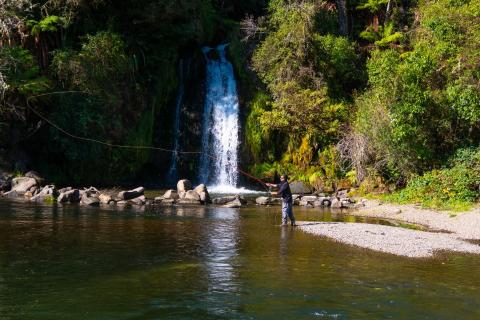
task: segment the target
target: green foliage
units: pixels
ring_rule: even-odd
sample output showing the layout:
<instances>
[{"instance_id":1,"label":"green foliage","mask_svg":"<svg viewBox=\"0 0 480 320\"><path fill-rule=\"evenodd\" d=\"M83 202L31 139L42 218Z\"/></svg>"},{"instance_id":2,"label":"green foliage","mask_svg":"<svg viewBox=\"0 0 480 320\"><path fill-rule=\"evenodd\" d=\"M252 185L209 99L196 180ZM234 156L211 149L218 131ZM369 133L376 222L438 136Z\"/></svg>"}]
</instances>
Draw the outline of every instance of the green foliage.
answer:
<instances>
[{"instance_id":1,"label":"green foliage","mask_svg":"<svg viewBox=\"0 0 480 320\"><path fill-rule=\"evenodd\" d=\"M364 72L360 66L363 62L356 50L355 43L344 37L337 36L330 34L325 35L315 34L313 41L316 64L316 69L327 83L328 96L340 100L349 98L352 92L360 86L364 81L365 76Z\"/></svg>"},{"instance_id":2,"label":"green foliage","mask_svg":"<svg viewBox=\"0 0 480 320\"><path fill-rule=\"evenodd\" d=\"M100 32L95 35L87 35L80 51L64 50L56 52L53 61L53 67L59 79L64 84L64 89L79 91L79 93L65 94L59 97L59 104L52 114L53 119L60 124L70 123L69 131L78 136L106 141L111 143L146 146L152 144L153 129L155 114L153 107L149 110L143 101L138 98L143 95L134 81L134 70L131 62L126 53L124 42L118 34L107 32ZM130 150L108 149L101 145L74 141L52 128L51 135L63 151L61 157L64 157L69 164L67 172L74 181L118 181L122 175L131 176L149 159L149 152L142 150ZM127 108L131 104L137 107L136 112ZM98 168L103 170L103 176L98 177Z\"/></svg>"},{"instance_id":3,"label":"green foliage","mask_svg":"<svg viewBox=\"0 0 480 320\"><path fill-rule=\"evenodd\" d=\"M339 126L344 120L348 111L347 105L342 101L335 100L345 96L345 92L351 90L358 78L355 66L356 55L353 48L347 39L331 36L323 36L318 31L317 19L319 15L324 14L325 8L315 1L296 2L292 4L285 1L271 1L269 8L269 18L266 25L267 35L255 51L253 57L253 67L268 88L273 98L270 110L265 111L260 118L260 122L263 127L270 130L279 130L298 138L307 134L311 136L314 143L329 143L338 133ZM340 85L345 79L345 86ZM324 83L324 78L330 83Z\"/></svg>"},{"instance_id":4,"label":"green foliage","mask_svg":"<svg viewBox=\"0 0 480 320\"><path fill-rule=\"evenodd\" d=\"M388 200L403 203L419 203L426 207L431 207L444 209L461 210L467 208L476 202L480 195L480 151L477 149L460 149L455 156L449 161L450 167L439 170L433 170L412 179L408 184L406 188L386 198Z\"/></svg>"},{"instance_id":5,"label":"green foliage","mask_svg":"<svg viewBox=\"0 0 480 320\"><path fill-rule=\"evenodd\" d=\"M249 114L246 121L245 128L245 140L247 145L255 163L267 160L273 161L273 156L268 147L270 136L269 131L264 129L264 127L260 125L259 121L266 109L268 109L271 102L269 96L262 92L258 92L250 103Z\"/></svg>"},{"instance_id":6,"label":"green foliage","mask_svg":"<svg viewBox=\"0 0 480 320\"><path fill-rule=\"evenodd\" d=\"M365 30L360 33L360 38L372 43L381 48L385 48L393 44L398 44L402 42L405 38L404 34L400 32L394 32L394 24L392 20L383 26L378 26L376 31L373 25L368 26Z\"/></svg>"},{"instance_id":7,"label":"green foliage","mask_svg":"<svg viewBox=\"0 0 480 320\"><path fill-rule=\"evenodd\" d=\"M130 61L125 52L124 42L119 35L109 32L100 32L95 35L86 35L86 41L78 53L68 50L57 51L54 56L52 65L59 79L63 82L65 86L93 94L99 94L115 103L116 97L121 91L119 90L126 80L132 67Z\"/></svg>"},{"instance_id":8,"label":"green foliage","mask_svg":"<svg viewBox=\"0 0 480 320\"><path fill-rule=\"evenodd\" d=\"M368 147L361 151L369 154L370 164L378 172L388 179L396 181L404 181L412 174L418 174L443 162L458 146L472 144L479 133L478 121L480 114L478 85L480 84L478 70L479 62L477 50L472 48L480 46L480 27L471 23L472 16L478 6L478 0L452 6L449 1L438 1L434 3L428 2L420 6L420 25L413 36L412 51L401 54L395 50L374 51L367 64L369 79L369 89L357 98L358 113L354 125L355 131L364 137L368 142ZM438 177L440 173L436 173L428 178Z\"/></svg>"},{"instance_id":9,"label":"green foliage","mask_svg":"<svg viewBox=\"0 0 480 320\"><path fill-rule=\"evenodd\" d=\"M38 35L43 32L56 32L60 28L64 27L67 23L63 17L52 15L44 18L39 21L33 20L27 20L26 24L29 29L30 27L30 33L33 35Z\"/></svg>"},{"instance_id":10,"label":"green foliage","mask_svg":"<svg viewBox=\"0 0 480 320\"><path fill-rule=\"evenodd\" d=\"M4 47L0 47L0 71L4 78L8 87L8 91L7 94L14 95L21 95L25 97L43 92L50 87L50 83L48 79L40 74L40 70L33 56L29 51L16 46L11 47L7 46Z\"/></svg>"},{"instance_id":11,"label":"green foliage","mask_svg":"<svg viewBox=\"0 0 480 320\"><path fill-rule=\"evenodd\" d=\"M373 13L376 13L388 3L388 0L366 0L365 2L357 6L357 9L364 9L368 10Z\"/></svg>"}]
</instances>

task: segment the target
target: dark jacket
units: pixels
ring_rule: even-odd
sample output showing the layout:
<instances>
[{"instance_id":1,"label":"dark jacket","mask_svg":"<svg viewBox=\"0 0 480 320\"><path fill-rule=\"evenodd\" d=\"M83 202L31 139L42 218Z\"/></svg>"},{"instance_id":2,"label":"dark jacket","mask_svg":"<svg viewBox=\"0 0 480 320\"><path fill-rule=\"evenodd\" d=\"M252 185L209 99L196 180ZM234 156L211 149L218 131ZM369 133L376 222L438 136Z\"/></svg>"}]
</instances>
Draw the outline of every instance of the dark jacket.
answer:
<instances>
[{"instance_id":1,"label":"dark jacket","mask_svg":"<svg viewBox=\"0 0 480 320\"><path fill-rule=\"evenodd\" d=\"M285 182L278 184L279 190L279 195L280 193L283 200L284 201L290 203L292 203L292 194L289 185L288 181L285 181Z\"/></svg>"}]
</instances>

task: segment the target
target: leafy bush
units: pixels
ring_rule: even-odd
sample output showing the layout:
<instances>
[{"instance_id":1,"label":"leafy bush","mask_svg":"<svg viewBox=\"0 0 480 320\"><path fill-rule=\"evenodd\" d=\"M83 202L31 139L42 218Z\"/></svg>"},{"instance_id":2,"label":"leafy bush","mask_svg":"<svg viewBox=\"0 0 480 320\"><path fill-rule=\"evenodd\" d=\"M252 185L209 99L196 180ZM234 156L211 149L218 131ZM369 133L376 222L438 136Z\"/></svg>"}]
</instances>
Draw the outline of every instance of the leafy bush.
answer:
<instances>
[{"instance_id":1,"label":"leafy bush","mask_svg":"<svg viewBox=\"0 0 480 320\"><path fill-rule=\"evenodd\" d=\"M480 149L462 149L449 161L450 167L438 170L433 170L412 179L408 184L406 188L385 198L388 200L403 203L419 203L426 207L459 210L464 209L476 202L479 198L480 194Z\"/></svg>"}]
</instances>

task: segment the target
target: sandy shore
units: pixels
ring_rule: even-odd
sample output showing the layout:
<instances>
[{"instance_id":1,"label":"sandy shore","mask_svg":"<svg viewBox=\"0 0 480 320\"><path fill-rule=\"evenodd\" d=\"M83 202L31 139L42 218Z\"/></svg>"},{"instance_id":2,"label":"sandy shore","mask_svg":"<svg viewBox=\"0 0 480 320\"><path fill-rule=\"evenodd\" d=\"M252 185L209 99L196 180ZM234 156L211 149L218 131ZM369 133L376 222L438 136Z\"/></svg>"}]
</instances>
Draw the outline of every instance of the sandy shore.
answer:
<instances>
[{"instance_id":1,"label":"sandy shore","mask_svg":"<svg viewBox=\"0 0 480 320\"><path fill-rule=\"evenodd\" d=\"M410 205L403 205L383 204L378 201L367 201L365 208L350 213L354 215L380 218L422 225L433 231L447 231L448 233L421 231L389 226L361 223L303 222L299 222L299 229L309 233L330 238L345 243L368 249L409 257L431 257L438 251L449 251L480 254L480 245L471 243L464 240L480 240L480 210L478 209L452 216L447 212L440 212L432 210L421 209Z\"/></svg>"}]
</instances>

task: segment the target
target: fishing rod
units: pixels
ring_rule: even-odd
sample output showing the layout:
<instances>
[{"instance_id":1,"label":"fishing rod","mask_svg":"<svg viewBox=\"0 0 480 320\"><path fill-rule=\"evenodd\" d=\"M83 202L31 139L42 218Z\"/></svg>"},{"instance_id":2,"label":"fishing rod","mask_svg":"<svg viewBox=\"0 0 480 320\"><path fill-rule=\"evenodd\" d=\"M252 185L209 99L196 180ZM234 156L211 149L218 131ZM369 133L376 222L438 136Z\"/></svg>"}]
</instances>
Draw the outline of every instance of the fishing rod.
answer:
<instances>
[{"instance_id":1,"label":"fishing rod","mask_svg":"<svg viewBox=\"0 0 480 320\"><path fill-rule=\"evenodd\" d=\"M179 154L185 154L189 155L196 154L203 154L212 159L213 160L218 160L218 158L211 154L206 153L201 151L182 151L176 150L160 147L152 146L126 145L111 143L101 140L86 137L82 137L71 133L53 122L32 107L30 105L29 101L34 98L51 95L71 93L86 94L88 95L90 93L83 91L59 91L57 92L53 92L36 95L27 98L26 101L27 108L32 111L35 115L60 132L69 137L73 139L81 141L86 142L94 143L113 148L152 150L162 151L165 152ZM259 178L254 176L243 170L239 168L235 169L243 175L252 179L260 183L264 189L268 192L270 192L270 190L265 182Z\"/></svg>"}]
</instances>

